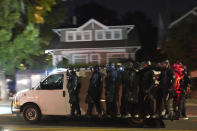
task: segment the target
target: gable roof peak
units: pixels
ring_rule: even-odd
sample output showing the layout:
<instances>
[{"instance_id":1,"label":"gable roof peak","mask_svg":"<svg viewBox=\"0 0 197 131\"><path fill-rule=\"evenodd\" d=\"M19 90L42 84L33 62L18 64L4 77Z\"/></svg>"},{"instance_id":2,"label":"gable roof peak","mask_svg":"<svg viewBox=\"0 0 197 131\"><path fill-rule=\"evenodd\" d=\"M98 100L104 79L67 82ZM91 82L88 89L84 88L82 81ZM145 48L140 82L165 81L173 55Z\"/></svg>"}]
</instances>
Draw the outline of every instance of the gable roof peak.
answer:
<instances>
[{"instance_id":1,"label":"gable roof peak","mask_svg":"<svg viewBox=\"0 0 197 131\"><path fill-rule=\"evenodd\" d=\"M90 24L92 24L93 27L95 23L97 25L104 29L108 29L108 27L107 26L92 18L89 20L81 26L78 28L76 29L79 30L83 30L83 28L84 28Z\"/></svg>"},{"instance_id":2,"label":"gable roof peak","mask_svg":"<svg viewBox=\"0 0 197 131\"><path fill-rule=\"evenodd\" d=\"M170 24L168 27L170 29L171 28L178 23L191 14L195 16L197 16L197 6L184 15L171 23Z\"/></svg>"}]
</instances>

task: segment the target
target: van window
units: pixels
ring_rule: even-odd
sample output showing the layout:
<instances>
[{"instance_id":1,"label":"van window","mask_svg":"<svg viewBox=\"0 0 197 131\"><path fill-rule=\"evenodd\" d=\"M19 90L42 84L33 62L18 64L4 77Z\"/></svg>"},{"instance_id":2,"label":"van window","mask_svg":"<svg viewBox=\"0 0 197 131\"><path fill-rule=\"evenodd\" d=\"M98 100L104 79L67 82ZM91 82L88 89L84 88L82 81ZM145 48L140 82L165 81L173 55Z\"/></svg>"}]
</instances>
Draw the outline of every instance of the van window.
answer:
<instances>
[{"instance_id":1,"label":"van window","mask_svg":"<svg viewBox=\"0 0 197 131\"><path fill-rule=\"evenodd\" d=\"M46 90L58 90L63 89L63 81L64 75L62 74L55 74L53 75L52 75L45 79L41 84L41 89Z\"/></svg>"}]
</instances>

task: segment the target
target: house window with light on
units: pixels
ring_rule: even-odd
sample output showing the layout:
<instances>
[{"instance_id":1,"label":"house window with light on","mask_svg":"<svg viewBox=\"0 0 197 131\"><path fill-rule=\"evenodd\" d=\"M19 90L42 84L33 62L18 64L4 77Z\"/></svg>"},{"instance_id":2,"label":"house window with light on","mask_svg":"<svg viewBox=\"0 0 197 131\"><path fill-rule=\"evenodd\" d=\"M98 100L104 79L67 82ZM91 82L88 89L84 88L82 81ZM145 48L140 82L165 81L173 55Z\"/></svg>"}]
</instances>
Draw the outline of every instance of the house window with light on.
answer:
<instances>
[{"instance_id":1,"label":"house window with light on","mask_svg":"<svg viewBox=\"0 0 197 131\"><path fill-rule=\"evenodd\" d=\"M68 42L83 41L91 41L92 39L92 32L90 31L67 31L66 34L66 41Z\"/></svg>"},{"instance_id":2,"label":"house window with light on","mask_svg":"<svg viewBox=\"0 0 197 131\"><path fill-rule=\"evenodd\" d=\"M100 64L100 54L90 54L90 62L93 64Z\"/></svg>"},{"instance_id":3,"label":"house window with light on","mask_svg":"<svg viewBox=\"0 0 197 131\"><path fill-rule=\"evenodd\" d=\"M67 32L67 39L66 37L67 41L73 41L74 39L74 33L72 32Z\"/></svg>"},{"instance_id":4,"label":"house window with light on","mask_svg":"<svg viewBox=\"0 0 197 131\"><path fill-rule=\"evenodd\" d=\"M128 55L129 54L121 53L108 53L107 55L107 59L108 63L111 62L117 62L121 59L125 58L126 57L127 59Z\"/></svg>"},{"instance_id":5,"label":"house window with light on","mask_svg":"<svg viewBox=\"0 0 197 131\"><path fill-rule=\"evenodd\" d=\"M83 63L87 64L88 62L88 55L86 54L73 54L72 59L72 63L75 64L83 64L81 63L85 64Z\"/></svg>"},{"instance_id":6,"label":"house window with light on","mask_svg":"<svg viewBox=\"0 0 197 131\"><path fill-rule=\"evenodd\" d=\"M121 40L122 38L122 30L120 29L110 29L106 30L96 30L95 33L96 36L95 37L96 40Z\"/></svg>"}]
</instances>

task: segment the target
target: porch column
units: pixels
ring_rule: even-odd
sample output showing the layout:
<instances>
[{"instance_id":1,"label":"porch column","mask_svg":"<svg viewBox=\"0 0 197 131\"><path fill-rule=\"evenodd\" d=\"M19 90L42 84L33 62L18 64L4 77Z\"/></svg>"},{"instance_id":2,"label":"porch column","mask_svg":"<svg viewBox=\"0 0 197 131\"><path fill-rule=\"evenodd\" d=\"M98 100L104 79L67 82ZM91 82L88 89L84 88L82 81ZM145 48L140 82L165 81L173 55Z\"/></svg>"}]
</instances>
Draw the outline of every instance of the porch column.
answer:
<instances>
[{"instance_id":1,"label":"porch column","mask_svg":"<svg viewBox=\"0 0 197 131\"><path fill-rule=\"evenodd\" d=\"M63 59L61 55L54 55L53 53L52 58L52 64L55 68L59 62L63 60L61 59Z\"/></svg>"}]
</instances>

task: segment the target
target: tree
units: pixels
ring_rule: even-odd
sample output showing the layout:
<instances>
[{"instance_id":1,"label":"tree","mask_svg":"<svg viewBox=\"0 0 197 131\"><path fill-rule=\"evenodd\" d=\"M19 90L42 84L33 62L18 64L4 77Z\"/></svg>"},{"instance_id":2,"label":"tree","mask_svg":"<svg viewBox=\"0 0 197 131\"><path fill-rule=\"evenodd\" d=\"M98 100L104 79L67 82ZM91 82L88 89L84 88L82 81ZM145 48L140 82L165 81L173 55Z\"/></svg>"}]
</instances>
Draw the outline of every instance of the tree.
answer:
<instances>
[{"instance_id":1,"label":"tree","mask_svg":"<svg viewBox=\"0 0 197 131\"><path fill-rule=\"evenodd\" d=\"M37 58L43 58L44 50L41 49L40 40L40 36L39 38L40 33L38 23L43 23L44 21L44 16L48 14L46 12L51 11L51 7L55 4L55 0L25 0L27 1L19 0L0 0L0 67L5 70L7 74L13 74L18 69L26 69L26 68L35 66L35 65L40 62L34 60Z\"/></svg>"},{"instance_id":2,"label":"tree","mask_svg":"<svg viewBox=\"0 0 197 131\"><path fill-rule=\"evenodd\" d=\"M193 70L197 68L197 43L196 45L197 39L197 17L191 17L187 18L170 29L168 33L168 37L167 41L164 46L164 51L168 56L168 57L172 62L179 61L186 65L189 70Z\"/></svg>"},{"instance_id":3,"label":"tree","mask_svg":"<svg viewBox=\"0 0 197 131\"><path fill-rule=\"evenodd\" d=\"M44 16L45 22L44 24L40 24L40 36L41 42L43 46L44 47L48 45L50 41L54 34L53 29L59 27L65 20L66 22L67 8L65 7L66 3L67 2L58 2L57 4L52 7L50 12L46 13L48 14Z\"/></svg>"},{"instance_id":4,"label":"tree","mask_svg":"<svg viewBox=\"0 0 197 131\"><path fill-rule=\"evenodd\" d=\"M45 16L51 11L53 6L56 5L56 1L58 2L61 0L20 0L20 2L22 6L22 12L28 16L28 20L31 22L41 24L39 23L43 24L45 21L44 16Z\"/></svg>"},{"instance_id":5,"label":"tree","mask_svg":"<svg viewBox=\"0 0 197 131\"><path fill-rule=\"evenodd\" d=\"M136 28L138 32L139 38L142 48L141 50L136 53L140 53L141 54L137 54L137 59L139 59L141 61L149 59L150 60L154 60L155 53L158 51L156 50L157 44L157 28L153 26L153 25L149 19L148 19L144 13L140 12L136 12L130 13L132 12L127 12L122 18L123 24L131 24L135 25L135 29Z\"/></svg>"},{"instance_id":6,"label":"tree","mask_svg":"<svg viewBox=\"0 0 197 131\"><path fill-rule=\"evenodd\" d=\"M40 53L38 43L39 45L39 37L38 39L39 34L39 30L34 27L36 26L32 23L29 23L25 25L23 24L23 20L21 19L20 8L20 3L17 1L5 0L1 0L0 3L0 32L0 63L1 69L5 69L8 74L13 73L14 73L15 69L20 67L22 61L27 60L25 61L30 61L28 58L30 54L32 55L36 55Z\"/></svg>"}]
</instances>

